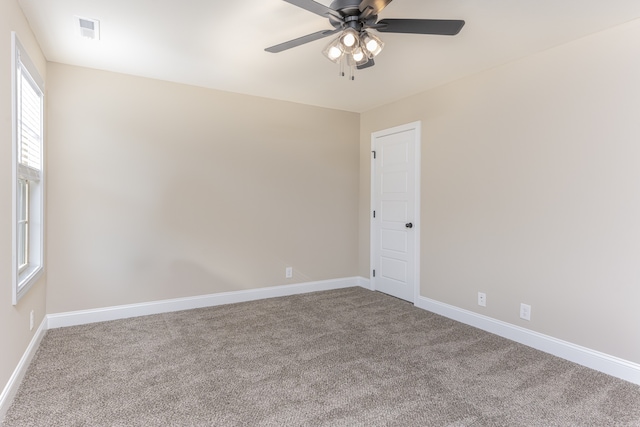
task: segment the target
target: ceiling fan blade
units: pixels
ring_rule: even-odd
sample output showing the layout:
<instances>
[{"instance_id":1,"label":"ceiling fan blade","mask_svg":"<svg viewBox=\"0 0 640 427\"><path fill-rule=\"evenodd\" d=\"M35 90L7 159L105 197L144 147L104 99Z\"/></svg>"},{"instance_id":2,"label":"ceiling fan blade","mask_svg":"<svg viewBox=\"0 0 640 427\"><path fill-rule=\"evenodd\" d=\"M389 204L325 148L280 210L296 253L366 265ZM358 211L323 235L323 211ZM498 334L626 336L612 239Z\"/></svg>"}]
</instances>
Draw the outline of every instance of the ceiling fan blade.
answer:
<instances>
[{"instance_id":1,"label":"ceiling fan blade","mask_svg":"<svg viewBox=\"0 0 640 427\"><path fill-rule=\"evenodd\" d=\"M320 31L297 38L283 43L266 48L265 51L273 53L277 53L289 49L320 39L327 37L338 32L342 30L341 27L337 29L327 30Z\"/></svg>"},{"instance_id":2,"label":"ceiling fan blade","mask_svg":"<svg viewBox=\"0 0 640 427\"><path fill-rule=\"evenodd\" d=\"M381 11L393 0L362 0L359 6L359 9L361 13L361 18L367 18L371 16L378 15L380 11Z\"/></svg>"},{"instance_id":3,"label":"ceiling fan blade","mask_svg":"<svg viewBox=\"0 0 640 427\"><path fill-rule=\"evenodd\" d=\"M376 24L373 28L380 32L401 33L444 35L454 35L458 34L466 22L462 20L448 20L426 19L383 19Z\"/></svg>"},{"instance_id":4,"label":"ceiling fan blade","mask_svg":"<svg viewBox=\"0 0 640 427\"><path fill-rule=\"evenodd\" d=\"M360 70L365 69L371 67L375 65L374 59L372 58L370 58L367 63L365 63L361 65L356 66L357 69Z\"/></svg>"},{"instance_id":5,"label":"ceiling fan blade","mask_svg":"<svg viewBox=\"0 0 640 427\"><path fill-rule=\"evenodd\" d=\"M342 16L336 11L326 6L316 2L312 0L283 0L286 2L316 14L325 17L334 16L338 18L342 19Z\"/></svg>"}]
</instances>

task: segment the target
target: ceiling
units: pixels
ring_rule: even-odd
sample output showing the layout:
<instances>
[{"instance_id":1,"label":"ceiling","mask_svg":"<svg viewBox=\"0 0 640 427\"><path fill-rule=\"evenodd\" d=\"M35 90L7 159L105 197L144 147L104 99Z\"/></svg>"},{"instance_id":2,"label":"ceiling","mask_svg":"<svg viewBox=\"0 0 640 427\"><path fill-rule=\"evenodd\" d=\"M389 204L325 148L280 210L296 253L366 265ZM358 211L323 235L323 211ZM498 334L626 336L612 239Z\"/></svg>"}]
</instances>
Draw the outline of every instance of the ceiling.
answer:
<instances>
[{"instance_id":1,"label":"ceiling","mask_svg":"<svg viewBox=\"0 0 640 427\"><path fill-rule=\"evenodd\" d=\"M321 51L332 38L323 39L276 54L264 52L264 48L317 31L332 28L326 19L280 0L19 0L46 57L50 61L313 105L356 112L362 112L443 84L588 35L640 17L640 0L395 0L380 13L380 18L464 19L467 23L458 36L442 36L378 33L386 44L374 67L356 72L355 82L339 76L339 68L322 56ZM93 41L79 37L74 16L100 20L101 41ZM328 7L332 0L317 0Z\"/></svg>"}]
</instances>

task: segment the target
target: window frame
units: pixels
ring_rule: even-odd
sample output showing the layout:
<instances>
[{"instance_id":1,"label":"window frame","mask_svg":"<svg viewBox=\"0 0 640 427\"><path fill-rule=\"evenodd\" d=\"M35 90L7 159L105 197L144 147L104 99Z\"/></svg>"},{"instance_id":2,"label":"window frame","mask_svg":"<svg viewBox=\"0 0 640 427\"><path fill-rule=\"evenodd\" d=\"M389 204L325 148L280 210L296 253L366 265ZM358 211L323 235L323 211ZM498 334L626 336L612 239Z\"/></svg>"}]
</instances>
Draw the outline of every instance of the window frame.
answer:
<instances>
[{"instance_id":1,"label":"window frame","mask_svg":"<svg viewBox=\"0 0 640 427\"><path fill-rule=\"evenodd\" d=\"M17 236L16 249L18 264L18 273L21 274L29 267L29 228L30 222L29 217L30 199L29 201L30 193L29 189L30 185L30 181L19 176L18 179L17 211L18 212L16 224L17 230L16 229ZM22 235L22 229L21 224L24 224L24 235ZM25 242L23 248L21 248L20 242ZM21 263L22 259L25 261Z\"/></svg>"},{"instance_id":2,"label":"window frame","mask_svg":"<svg viewBox=\"0 0 640 427\"><path fill-rule=\"evenodd\" d=\"M12 57L11 82L12 88L12 206L12 301L15 306L44 272L44 203L45 181L44 158L44 82L14 31L11 35ZM39 144L39 164L35 167L31 164L21 164L22 134L22 93L23 77L37 96L40 104L38 144ZM22 240L22 254L19 253L21 248L19 222L25 222L25 236ZM26 211L26 222L21 214L23 205ZM25 263L18 266L23 254L26 258ZM22 191L22 181L27 181Z\"/></svg>"}]
</instances>

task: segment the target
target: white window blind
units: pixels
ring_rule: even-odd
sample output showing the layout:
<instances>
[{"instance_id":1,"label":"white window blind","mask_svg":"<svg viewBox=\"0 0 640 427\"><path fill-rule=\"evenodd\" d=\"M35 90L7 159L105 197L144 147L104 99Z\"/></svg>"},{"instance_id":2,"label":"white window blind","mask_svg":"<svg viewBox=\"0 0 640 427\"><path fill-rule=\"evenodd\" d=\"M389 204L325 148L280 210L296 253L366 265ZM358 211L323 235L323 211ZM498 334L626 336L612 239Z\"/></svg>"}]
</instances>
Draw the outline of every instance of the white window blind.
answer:
<instances>
[{"instance_id":1,"label":"white window blind","mask_svg":"<svg viewBox=\"0 0 640 427\"><path fill-rule=\"evenodd\" d=\"M18 165L18 173L23 178L31 180L40 180L42 167L41 163L42 139L42 93L24 66L20 66L18 71L19 75L18 84L19 97L18 114L19 114L18 137L19 144Z\"/></svg>"}]
</instances>

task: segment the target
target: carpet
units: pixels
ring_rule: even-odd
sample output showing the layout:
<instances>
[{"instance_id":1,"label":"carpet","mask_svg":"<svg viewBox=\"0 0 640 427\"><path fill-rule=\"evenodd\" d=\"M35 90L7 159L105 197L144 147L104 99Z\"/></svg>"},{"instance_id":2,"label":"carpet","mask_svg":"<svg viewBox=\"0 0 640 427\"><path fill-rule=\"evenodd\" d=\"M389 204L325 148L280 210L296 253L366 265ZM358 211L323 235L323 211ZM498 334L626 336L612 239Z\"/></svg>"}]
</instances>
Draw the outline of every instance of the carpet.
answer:
<instances>
[{"instance_id":1,"label":"carpet","mask_svg":"<svg viewBox=\"0 0 640 427\"><path fill-rule=\"evenodd\" d=\"M2 426L442 426L640 426L640 387L417 308L393 297L359 288L350 288L50 330L45 335Z\"/></svg>"}]
</instances>

